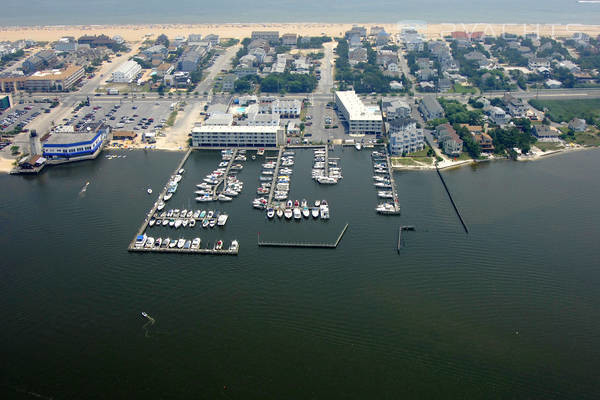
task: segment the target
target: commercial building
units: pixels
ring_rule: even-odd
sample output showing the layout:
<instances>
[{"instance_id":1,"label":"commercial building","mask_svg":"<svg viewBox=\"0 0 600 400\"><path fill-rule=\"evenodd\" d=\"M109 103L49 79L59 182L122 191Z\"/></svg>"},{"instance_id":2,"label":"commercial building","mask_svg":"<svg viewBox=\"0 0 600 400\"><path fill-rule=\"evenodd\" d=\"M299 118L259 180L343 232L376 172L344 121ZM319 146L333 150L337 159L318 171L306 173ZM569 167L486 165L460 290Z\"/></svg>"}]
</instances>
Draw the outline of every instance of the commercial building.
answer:
<instances>
[{"instance_id":1,"label":"commercial building","mask_svg":"<svg viewBox=\"0 0 600 400\"><path fill-rule=\"evenodd\" d=\"M335 91L335 103L341 119L348 127L348 134L373 134L380 135L382 131L382 116L379 107L366 107L354 91Z\"/></svg>"},{"instance_id":2,"label":"commercial building","mask_svg":"<svg viewBox=\"0 0 600 400\"><path fill-rule=\"evenodd\" d=\"M262 148L272 148L277 146L279 142L279 128L275 126L202 126L198 127L194 127L192 131L192 147L211 147L216 148L239 147Z\"/></svg>"},{"instance_id":3,"label":"commercial building","mask_svg":"<svg viewBox=\"0 0 600 400\"><path fill-rule=\"evenodd\" d=\"M112 74L112 78L113 82L118 83L130 83L136 78L138 74L141 70L141 66L136 62L132 60L129 60L119 66Z\"/></svg>"},{"instance_id":4,"label":"commercial building","mask_svg":"<svg viewBox=\"0 0 600 400\"><path fill-rule=\"evenodd\" d=\"M42 156L47 159L49 163L59 163L75 161L94 158L98 155L106 141L110 132L110 127L101 123L85 125L82 130L78 132L54 132L49 135L46 140L42 142Z\"/></svg>"},{"instance_id":5,"label":"commercial building","mask_svg":"<svg viewBox=\"0 0 600 400\"><path fill-rule=\"evenodd\" d=\"M210 115L210 117L204 121L203 126L233 126L233 115L229 113L215 113Z\"/></svg>"},{"instance_id":6,"label":"commercial building","mask_svg":"<svg viewBox=\"0 0 600 400\"><path fill-rule=\"evenodd\" d=\"M74 65L70 65L61 70L59 69L39 71L29 76L21 76L4 78L0 78L0 92L13 92L19 90L35 92L41 91L45 92L54 91L67 91L83 78L85 73L83 67Z\"/></svg>"},{"instance_id":7,"label":"commercial building","mask_svg":"<svg viewBox=\"0 0 600 400\"><path fill-rule=\"evenodd\" d=\"M25 73L30 74L41 69L50 68L57 64L58 60L55 51L51 50L43 50L26 59L22 64L22 68Z\"/></svg>"},{"instance_id":8,"label":"commercial building","mask_svg":"<svg viewBox=\"0 0 600 400\"><path fill-rule=\"evenodd\" d=\"M418 129L416 125L416 121L410 118L397 118L389 122L389 135L390 139L389 143L390 151L393 154L398 155L410 153L424 149L424 137L422 129Z\"/></svg>"}]
</instances>

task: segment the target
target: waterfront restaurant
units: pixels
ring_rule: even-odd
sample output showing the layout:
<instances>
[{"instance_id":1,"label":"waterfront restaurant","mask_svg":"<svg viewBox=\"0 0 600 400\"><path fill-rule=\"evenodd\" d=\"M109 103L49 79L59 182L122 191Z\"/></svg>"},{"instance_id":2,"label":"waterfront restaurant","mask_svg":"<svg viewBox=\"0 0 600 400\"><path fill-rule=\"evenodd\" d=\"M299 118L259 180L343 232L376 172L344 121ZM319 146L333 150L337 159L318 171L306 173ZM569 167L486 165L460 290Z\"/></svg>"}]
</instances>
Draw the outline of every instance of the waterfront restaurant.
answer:
<instances>
[{"instance_id":1,"label":"waterfront restaurant","mask_svg":"<svg viewBox=\"0 0 600 400\"><path fill-rule=\"evenodd\" d=\"M96 158L106 141L111 128L101 123L96 123L85 125L83 130L78 132L52 132L42 144L43 157L47 159L49 163L56 163L83 160Z\"/></svg>"}]
</instances>

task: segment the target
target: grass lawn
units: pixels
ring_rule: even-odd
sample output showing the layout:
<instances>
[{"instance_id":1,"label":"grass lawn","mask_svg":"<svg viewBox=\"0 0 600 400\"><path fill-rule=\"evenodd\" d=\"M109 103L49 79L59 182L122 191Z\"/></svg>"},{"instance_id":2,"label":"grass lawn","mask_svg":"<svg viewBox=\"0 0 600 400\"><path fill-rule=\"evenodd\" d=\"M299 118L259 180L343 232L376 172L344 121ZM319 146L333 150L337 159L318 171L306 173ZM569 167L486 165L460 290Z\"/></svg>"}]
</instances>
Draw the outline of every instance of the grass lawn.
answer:
<instances>
[{"instance_id":1,"label":"grass lawn","mask_svg":"<svg viewBox=\"0 0 600 400\"><path fill-rule=\"evenodd\" d=\"M178 112L177 111L173 111L169 116L166 122L166 125L169 126L173 126L175 122L176 117Z\"/></svg>"},{"instance_id":2,"label":"grass lawn","mask_svg":"<svg viewBox=\"0 0 600 400\"><path fill-rule=\"evenodd\" d=\"M575 133L575 142L578 144L586 146L600 146L600 137L597 135L585 132L581 132L583 133Z\"/></svg>"},{"instance_id":3,"label":"grass lawn","mask_svg":"<svg viewBox=\"0 0 600 400\"><path fill-rule=\"evenodd\" d=\"M416 161L429 165L433 163L434 159L433 157L414 157L412 158L415 162Z\"/></svg>"},{"instance_id":4,"label":"grass lawn","mask_svg":"<svg viewBox=\"0 0 600 400\"><path fill-rule=\"evenodd\" d=\"M539 100L531 99L530 104L538 110L548 109L547 115L553 122L567 122L576 117L579 118L585 118L586 115L593 115L596 117L600 117L600 99L582 99L560 100Z\"/></svg>"},{"instance_id":5,"label":"grass lawn","mask_svg":"<svg viewBox=\"0 0 600 400\"><path fill-rule=\"evenodd\" d=\"M536 142L534 145L544 152L549 151L557 150L562 148L563 147L561 144L552 142Z\"/></svg>"},{"instance_id":6,"label":"grass lawn","mask_svg":"<svg viewBox=\"0 0 600 400\"><path fill-rule=\"evenodd\" d=\"M418 151L410 154L411 157L426 157L428 152L431 148L429 145L426 145L423 150Z\"/></svg>"},{"instance_id":7,"label":"grass lawn","mask_svg":"<svg viewBox=\"0 0 600 400\"><path fill-rule=\"evenodd\" d=\"M398 157L394 157L390 160L392 161L392 165L399 165L410 166L414 166L418 165L413 159L409 158Z\"/></svg>"},{"instance_id":8,"label":"grass lawn","mask_svg":"<svg viewBox=\"0 0 600 400\"><path fill-rule=\"evenodd\" d=\"M463 86L457 83L455 83L453 88L449 91L453 93L472 94L477 94L478 92L476 88L468 86Z\"/></svg>"}]
</instances>

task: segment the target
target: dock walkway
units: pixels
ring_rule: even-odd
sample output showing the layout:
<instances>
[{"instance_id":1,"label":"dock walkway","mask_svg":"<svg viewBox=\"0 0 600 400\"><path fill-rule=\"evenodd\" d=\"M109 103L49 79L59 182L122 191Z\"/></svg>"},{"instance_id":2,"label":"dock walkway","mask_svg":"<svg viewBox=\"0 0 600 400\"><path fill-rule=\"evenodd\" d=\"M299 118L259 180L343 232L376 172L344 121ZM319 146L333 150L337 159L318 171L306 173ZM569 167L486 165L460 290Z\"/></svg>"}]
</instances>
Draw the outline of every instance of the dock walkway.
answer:
<instances>
[{"instance_id":1,"label":"dock walkway","mask_svg":"<svg viewBox=\"0 0 600 400\"><path fill-rule=\"evenodd\" d=\"M398 197L395 183L393 173L391 161L388 150L384 153L386 154L386 165L387 163L388 174L390 181L393 198L394 211L387 212L386 214L391 215L396 215L400 214L400 205Z\"/></svg>"},{"instance_id":2,"label":"dock walkway","mask_svg":"<svg viewBox=\"0 0 600 400\"><path fill-rule=\"evenodd\" d=\"M213 200L216 200L218 196L217 191L218 193L218 188L226 181L231 168L235 161L238 151L238 149L234 149L230 160L223 175L223 179L222 179L214 186L212 196L213 194ZM221 192L222 193L223 189Z\"/></svg>"},{"instance_id":3,"label":"dock walkway","mask_svg":"<svg viewBox=\"0 0 600 400\"><path fill-rule=\"evenodd\" d=\"M268 207L272 207L272 201L275 190L277 179L279 175L279 171L281 162L282 155L286 147L282 146L279 148L279 152L277 157L276 166L274 170L273 177L270 188L269 193L267 204Z\"/></svg>"},{"instance_id":4,"label":"dock walkway","mask_svg":"<svg viewBox=\"0 0 600 400\"><path fill-rule=\"evenodd\" d=\"M336 241L332 243L316 242L266 242L260 240L260 232L258 235L258 246L263 247L289 247L312 248L328 248L335 249L339 244L343 236L347 230L349 226L348 222L339 235Z\"/></svg>"}]
</instances>

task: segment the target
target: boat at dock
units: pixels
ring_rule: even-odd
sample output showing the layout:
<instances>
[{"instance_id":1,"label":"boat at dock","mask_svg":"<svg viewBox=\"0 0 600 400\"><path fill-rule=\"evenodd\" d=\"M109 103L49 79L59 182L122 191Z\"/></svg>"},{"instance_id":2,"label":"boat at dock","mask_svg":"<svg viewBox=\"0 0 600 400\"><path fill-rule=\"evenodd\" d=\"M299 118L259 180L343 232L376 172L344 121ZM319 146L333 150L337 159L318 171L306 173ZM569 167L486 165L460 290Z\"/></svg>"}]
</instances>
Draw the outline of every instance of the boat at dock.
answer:
<instances>
[{"instance_id":1,"label":"boat at dock","mask_svg":"<svg viewBox=\"0 0 600 400\"><path fill-rule=\"evenodd\" d=\"M311 211L312 217L314 218L318 218L319 216L320 211L319 207L313 207Z\"/></svg>"},{"instance_id":2,"label":"boat at dock","mask_svg":"<svg viewBox=\"0 0 600 400\"><path fill-rule=\"evenodd\" d=\"M301 219L302 217L302 213L299 207L294 207L293 212L294 219Z\"/></svg>"},{"instance_id":3,"label":"boat at dock","mask_svg":"<svg viewBox=\"0 0 600 400\"><path fill-rule=\"evenodd\" d=\"M199 248L201 243L201 239L199 238L194 238L191 244L191 248L193 249L197 249Z\"/></svg>"},{"instance_id":4,"label":"boat at dock","mask_svg":"<svg viewBox=\"0 0 600 400\"><path fill-rule=\"evenodd\" d=\"M223 242L222 240L218 240L215 245L214 248L216 250L221 250L223 246Z\"/></svg>"},{"instance_id":5,"label":"boat at dock","mask_svg":"<svg viewBox=\"0 0 600 400\"><path fill-rule=\"evenodd\" d=\"M220 214L218 218L217 219L217 225L220 226L224 226L226 223L228 219L228 215L226 214Z\"/></svg>"},{"instance_id":6,"label":"boat at dock","mask_svg":"<svg viewBox=\"0 0 600 400\"><path fill-rule=\"evenodd\" d=\"M182 249L184 246L186 242L186 240L182 238L177 241L177 248Z\"/></svg>"},{"instance_id":7,"label":"boat at dock","mask_svg":"<svg viewBox=\"0 0 600 400\"><path fill-rule=\"evenodd\" d=\"M284 212L282 208L280 206L278 209L277 207L276 213L278 218L282 218L284 214Z\"/></svg>"},{"instance_id":8,"label":"boat at dock","mask_svg":"<svg viewBox=\"0 0 600 400\"><path fill-rule=\"evenodd\" d=\"M239 244L237 240L233 240L229 248L230 251L238 251L239 249Z\"/></svg>"}]
</instances>

